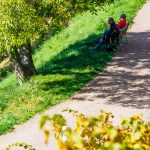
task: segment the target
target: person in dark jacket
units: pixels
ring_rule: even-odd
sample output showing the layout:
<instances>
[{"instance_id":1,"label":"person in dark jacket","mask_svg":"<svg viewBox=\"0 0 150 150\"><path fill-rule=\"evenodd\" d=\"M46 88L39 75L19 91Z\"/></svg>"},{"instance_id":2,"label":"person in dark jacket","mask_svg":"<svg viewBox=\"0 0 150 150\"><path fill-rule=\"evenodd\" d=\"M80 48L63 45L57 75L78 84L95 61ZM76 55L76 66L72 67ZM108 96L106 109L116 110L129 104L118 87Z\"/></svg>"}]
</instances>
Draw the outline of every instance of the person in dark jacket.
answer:
<instances>
[{"instance_id":1,"label":"person in dark jacket","mask_svg":"<svg viewBox=\"0 0 150 150\"><path fill-rule=\"evenodd\" d=\"M115 31L116 30L118 34L119 37L119 31L120 33L119 29L116 24L113 18L111 17L108 18L108 23L110 26L110 28L105 30L102 37L100 38L98 38L97 42L97 46L96 44L95 49L99 49L103 44L106 44L110 42L110 38L114 30Z\"/></svg>"}]
</instances>

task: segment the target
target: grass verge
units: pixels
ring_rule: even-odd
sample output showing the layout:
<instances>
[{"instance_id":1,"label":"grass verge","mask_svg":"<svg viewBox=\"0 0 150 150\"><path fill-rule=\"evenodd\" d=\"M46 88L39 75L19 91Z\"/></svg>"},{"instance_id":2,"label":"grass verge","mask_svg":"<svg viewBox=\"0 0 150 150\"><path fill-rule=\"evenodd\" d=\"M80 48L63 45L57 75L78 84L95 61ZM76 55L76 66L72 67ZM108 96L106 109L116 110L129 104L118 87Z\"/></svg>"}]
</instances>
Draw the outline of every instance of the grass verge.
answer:
<instances>
[{"instance_id":1,"label":"grass verge","mask_svg":"<svg viewBox=\"0 0 150 150\"><path fill-rule=\"evenodd\" d=\"M36 113L41 112L47 108L62 102L66 100L77 92L89 81L93 79L98 72L103 70L107 65L107 63L113 58L113 53L108 53L101 51L92 53L86 45L86 43L96 38L107 26L106 19L107 21L108 16L112 16L118 20L121 13L126 13L129 20L133 19L138 9L141 7L145 0L118 0L113 4L109 5L105 5L105 10L98 12L98 15L93 15L89 12L85 12L82 16L77 14L72 20L70 26L56 35L50 39L45 41L33 50L37 53L34 54L34 61L38 71L38 75L32 77L30 81L22 86L18 86L14 73L10 75L1 81L0 86L0 134L3 134L13 129L15 124L16 125L24 122L35 115Z\"/></svg>"}]
</instances>

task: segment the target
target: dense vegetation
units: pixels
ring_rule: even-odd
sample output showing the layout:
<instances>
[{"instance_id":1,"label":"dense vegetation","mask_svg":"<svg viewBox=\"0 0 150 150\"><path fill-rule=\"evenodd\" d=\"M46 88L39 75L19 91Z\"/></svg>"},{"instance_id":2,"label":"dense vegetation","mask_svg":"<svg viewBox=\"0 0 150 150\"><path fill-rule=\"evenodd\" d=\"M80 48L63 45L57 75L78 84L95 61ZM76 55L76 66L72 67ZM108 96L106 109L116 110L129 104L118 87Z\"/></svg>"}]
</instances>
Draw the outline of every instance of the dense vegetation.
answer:
<instances>
[{"instance_id":1,"label":"dense vegetation","mask_svg":"<svg viewBox=\"0 0 150 150\"><path fill-rule=\"evenodd\" d=\"M21 84L32 76L36 74L36 69L32 57L32 43L39 39L43 33L47 31L51 33L55 32L68 25L71 18L77 13L81 13L86 10L92 11L93 13L96 12L96 8L101 5L105 2L110 2L113 0L90 0L86 1L80 0L70 0L72 1L60 0L58 1L52 0L6 0L0 3L0 23L1 21L0 30L0 54L3 55L4 51L9 58L12 66L15 72L19 82Z\"/></svg>"},{"instance_id":2,"label":"dense vegetation","mask_svg":"<svg viewBox=\"0 0 150 150\"><path fill-rule=\"evenodd\" d=\"M67 99L78 91L90 80L100 71L102 71L109 61L112 59L113 53L109 53L102 51L92 53L86 45L85 43L95 39L107 26L106 20L108 16L112 16L118 20L120 13L124 12L128 15L128 20L132 19L135 15L137 11L142 5L146 0L119 0L114 3L115 4L105 5L103 11L97 11L98 15L93 15L88 11L81 15L77 15L72 19L70 24L67 28L56 34L50 39L42 38L40 43L34 45L33 52L33 58L35 66L37 69L37 75L33 76L29 81L25 83L20 87L15 77L15 74L11 73L1 81L0 86L0 134L2 134L13 129L14 125L19 124L23 122L32 117L38 112L40 112L51 106L61 102Z\"/></svg>"},{"instance_id":3,"label":"dense vegetation","mask_svg":"<svg viewBox=\"0 0 150 150\"><path fill-rule=\"evenodd\" d=\"M58 147L59 150L149 150L150 148L150 124L146 123L142 120L140 115L137 115L130 118L123 118L120 125L116 126L114 126L111 120L114 116L110 113L109 113L102 111L101 112L98 116L92 117L85 116L85 115L73 110L64 110L69 112L74 116L73 123L74 121L74 125L72 128L67 125L67 122L62 115L58 114L56 114L53 116L43 116L40 123L40 127L43 131L45 136L45 143L46 145L49 141L51 130L53 130L55 137L57 141ZM17 143L9 146L6 150L12 150L12 147L23 147L26 149L30 150L34 150L35 149L31 146L23 143ZM52 124L52 129L47 127L48 123ZM46 123L46 127L44 127L45 125Z\"/></svg>"},{"instance_id":4,"label":"dense vegetation","mask_svg":"<svg viewBox=\"0 0 150 150\"><path fill-rule=\"evenodd\" d=\"M73 129L68 126L66 121L63 117L63 116L59 114L55 114L53 117L45 116L41 119L41 128L45 130L44 131L45 135L45 142L47 143L49 139L49 133L50 135L48 128L44 129L45 122L51 122L52 124L56 140L57 138L59 150L114 150L149 150L150 148L149 141L150 143L150 124L146 123L141 119L140 115L137 115L130 118L126 118L122 119L122 124L117 127L113 126L113 124L110 119L114 117L111 113L107 113L103 111L97 116L99 117L89 117L85 116L85 115L73 110L66 110L72 113L75 118L75 128Z\"/></svg>"}]
</instances>

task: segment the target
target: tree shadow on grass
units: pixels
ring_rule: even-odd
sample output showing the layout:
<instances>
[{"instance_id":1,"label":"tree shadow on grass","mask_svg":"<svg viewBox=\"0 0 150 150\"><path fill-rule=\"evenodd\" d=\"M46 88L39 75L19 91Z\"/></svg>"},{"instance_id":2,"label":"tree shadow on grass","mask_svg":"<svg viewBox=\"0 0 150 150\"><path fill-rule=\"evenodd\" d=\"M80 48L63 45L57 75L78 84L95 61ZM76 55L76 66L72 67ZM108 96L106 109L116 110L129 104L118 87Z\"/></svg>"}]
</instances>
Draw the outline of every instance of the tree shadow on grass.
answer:
<instances>
[{"instance_id":1,"label":"tree shadow on grass","mask_svg":"<svg viewBox=\"0 0 150 150\"><path fill-rule=\"evenodd\" d=\"M69 73L77 74L85 72L90 73L96 73L104 68L111 59L113 55L113 53L111 52L107 52L102 49L103 50L93 51L95 50L90 50L88 43L90 43L94 41L96 41L97 35L94 34L81 41L77 41L77 42L63 50L56 56L50 60L46 62L41 66L38 69L38 73L43 75L50 74L57 74L55 73L64 74L71 74Z\"/></svg>"},{"instance_id":2,"label":"tree shadow on grass","mask_svg":"<svg viewBox=\"0 0 150 150\"><path fill-rule=\"evenodd\" d=\"M93 34L87 38L81 41L79 41L70 46L63 50L56 56L43 64L38 69L38 75L34 77L37 79L38 83L26 85L30 87L19 88L19 92L14 91L7 90L7 95L3 95L3 102L5 99L5 105L0 108L4 110L8 103L12 104L11 103L14 99L15 98L21 97L25 97L30 99L31 95L34 95L35 97L39 96L43 98L44 102L48 100L48 104L47 106L52 104L54 100L51 100L54 99L56 104L56 101L63 101L65 96L66 95L70 96L76 92L77 91L78 91L100 71L104 68L111 59L113 55L113 53L108 53L102 50L101 51L93 52L95 51L90 51L88 46L85 44L95 40L98 36ZM11 98L12 92L15 94L13 94L14 98ZM30 81L32 82L33 77ZM51 98L51 94L52 95L54 96Z\"/></svg>"},{"instance_id":3,"label":"tree shadow on grass","mask_svg":"<svg viewBox=\"0 0 150 150\"><path fill-rule=\"evenodd\" d=\"M41 90L45 92L49 92L49 95L55 95L55 102L60 101L59 99L59 95L68 95L68 98L81 89L81 87L82 87L96 76L98 72L102 71L107 65L107 64L112 58L114 53L112 52L107 52L103 50L95 51L91 51L88 46L87 43L94 41L97 37L97 35L92 35L87 38L81 41L79 41L70 46L63 50L56 56L43 64L38 69L39 76L37 76L37 78L41 78L41 81L38 87ZM51 98L46 98L49 99Z\"/></svg>"}]
</instances>

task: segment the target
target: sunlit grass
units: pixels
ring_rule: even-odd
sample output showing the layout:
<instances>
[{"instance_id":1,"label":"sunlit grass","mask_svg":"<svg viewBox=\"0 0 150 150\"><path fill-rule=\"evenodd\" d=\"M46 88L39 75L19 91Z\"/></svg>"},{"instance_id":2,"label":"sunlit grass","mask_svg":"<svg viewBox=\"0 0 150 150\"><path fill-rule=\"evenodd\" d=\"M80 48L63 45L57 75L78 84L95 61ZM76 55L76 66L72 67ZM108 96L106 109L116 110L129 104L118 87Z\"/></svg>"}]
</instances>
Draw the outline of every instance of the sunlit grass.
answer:
<instances>
[{"instance_id":1,"label":"sunlit grass","mask_svg":"<svg viewBox=\"0 0 150 150\"><path fill-rule=\"evenodd\" d=\"M88 82L93 79L97 73L101 71L106 67L108 62L113 58L113 53L101 51L95 52L91 52L88 47L85 43L89 42L95 39L98 35L102 33L107 26L106 19L107 21L108 16L112 16L118 20L119 20L119 15L124 12L128 15L128 20L132 19L135 15L137 11L144 1L145 0L117 0L114 4L105 6L105 11L98 12L98 15L93 15L89 12L85 12L82 16L77 14L73 19L69 27L65 29L50 39L44 41L34 49L34 60L36 67L38 71L38 75L31 78L29 82L25 83L22 87L18 86L17 81L14 74L10 74L4 79L0 83L0 134L2 134L13 129L14 125L19 124L27 120L32 117L37 113L42 111L49 107L57 104L66 100L70 97L76 93Z\"/></svg>"}]
</instances>

